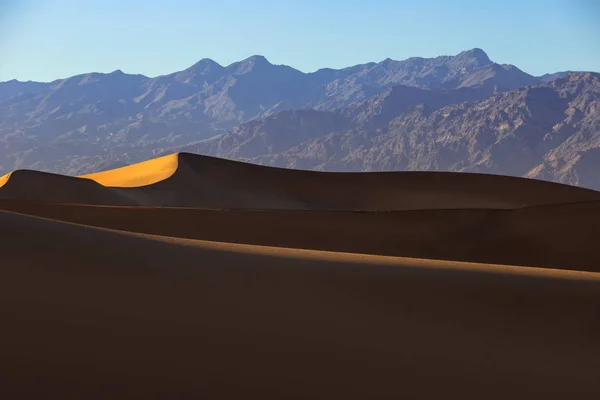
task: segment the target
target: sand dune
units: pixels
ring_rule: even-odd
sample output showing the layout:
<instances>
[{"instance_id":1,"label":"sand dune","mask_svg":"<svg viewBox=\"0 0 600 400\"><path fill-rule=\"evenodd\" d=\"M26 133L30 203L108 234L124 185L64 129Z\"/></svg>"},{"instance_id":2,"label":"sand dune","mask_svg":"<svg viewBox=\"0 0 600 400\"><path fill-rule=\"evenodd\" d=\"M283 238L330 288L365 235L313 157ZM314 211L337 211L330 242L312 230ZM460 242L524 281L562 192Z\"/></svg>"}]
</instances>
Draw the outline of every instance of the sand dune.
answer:
<instances>
[{"instance_id":1,"label":"sand dune","mask_svg":"<svg viewBox=\"0 0 600 400\"><path fill-rule=\"evenodd\" d=\"M102 230L2 212L0 216L3 238L0 296L4 327L1 334L4 343L11 343L0 360L1 392L42 396L51 393L89 398L113 398L116 392L139 398L192 397L198 394L220 398L396 398L401 395L411 398L438 398L452 392L468 398L586 398L600 394L596 377L600 366L600 323L597 306L600 299L600 274L582 272L453 263L179 240Z\"/></svg>"},{"instance_id":2,"label":"sand dune","mask_svg":"<svg viewBox=\"0 0 600 400\"><path fill-rule=\"evenodd\" d=\"M12 174L13 173L9 173L5 175L0 177L0 187L4 186L5 184L8 180Z\"/></svg>"},{"instance_id":3,"label":"sand dune","mask_svg":"<svg viewBox=\"0 0 600 400\"><path fill-rule=\"evenodd\" d=\"M528 179L491 175L427 172L357 173L328 173L272 168L203 156L182 153L149 161L145 163L87 176L85 180L65 178L61 180L55 175L20 171L15 172L0 190L0 197L49 202L125 205L130 204L150 206L198 207L226 209L363 210L390 210L456 208L512 208L543 204L600 200L600 193L586 189ZM37 190L41 186L54 188L54 193L50 195L44 190ZM91 178L104 186L91 186ZM92 196L85 194L93 190Z\"/></svg>"},{"instance_id":4,"label":"sand dune","mask_svg":"<svg viewBox=\"0 0 600 400\"><path fill-rule=\"evenodd\" d=\"M104 186L113 187L137 187L150 185L167 179L177 171L179 163L179 154L170 155L112 170L95 173L81 176L81 178L91 179L99 183Z\"/></svg>"},{"instance_id":5,"label":"sand dune","mask_svg":"<svg viewBox=\"0 0 600 400\"><path fill-rule=\"evenodd\" d=\"M600 232L600 192L526 179L471 174L413 173L333 174L269 168L182 153L111 171L76 178L31 171L19 171L0 179L0 341L5 344L0 359L0 395L4 398L129 398L397 399L478 398L493 399L596 399L600 394L598 379L600 368L600 256L595 248Z\"/></svg>"},{"instance_id":6,"label":"sand dune","mask_svg":"<svg viewBox=\"0 0 600 400\"><path fill-rule=\"evenodd\" d=\"M181 208L127 207L107 207L34 203L0 200L0 209L93 226L182 238L238 243L395 256L557 268L600 272L600 253L596 252L597 240L600 235L600 202L593 202L531 207L516 210L474 209L452 210L424 210L374 213L317 211L280 211L238 210L228 211Z\"/></svg>"},{"instance_id":7,"label":"sand dune","mask_svg":"<svg viewBox=\"0 0 600 400\"><path fill-rule=\"evenodd\" d=\"M600 200L600 193L589 190L544 182L509 177L469 174L435 173L329 173L302 171L265 167L215 158L182 153L178 155L178 168L170 177L147 187L131 190L131 197L137 199L139 205L203 207L225 209L276 209L347 210L351 209L368 210L390 210L436 208L510 208L530 205L579 201Z\"/></svg>"},{"instance_id":8,"label":"sand dune","mask_svg":"<svg viewBox=\"0 0 600 400\"><path fill-rule=\"evenodd\" d=\"M4 185L0 179L0 199L16 199L28 201L36 201L58 203L102 204L125 205L135 205L135 202L119 194L118 190L109 189L89 179L84 179L42 172L26 170L19 170L12 173L5 179Z\"/></svg>"}]
</instances>

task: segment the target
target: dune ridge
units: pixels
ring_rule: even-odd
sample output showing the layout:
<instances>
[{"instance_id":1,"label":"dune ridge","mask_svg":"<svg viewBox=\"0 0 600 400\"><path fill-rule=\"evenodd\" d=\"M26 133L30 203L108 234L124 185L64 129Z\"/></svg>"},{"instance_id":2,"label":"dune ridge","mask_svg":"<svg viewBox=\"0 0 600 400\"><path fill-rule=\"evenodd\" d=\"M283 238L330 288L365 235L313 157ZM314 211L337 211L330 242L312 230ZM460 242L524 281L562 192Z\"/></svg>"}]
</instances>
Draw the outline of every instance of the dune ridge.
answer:
<instances>
[{"instance_id":1,"label":"dune ridge","mask_svg":"<svg viewBox=\"0 0 600 400\"><path fill-rule=\"evenodd\" d=\"M503 176L439 172L384 172L362 173L331 173L274 168L186 153L178 153L131 166L84 176L78 180L68 177L59 182L59 175L15 171L0 190L0 197L51 202L96 204L218 208L223 209L351 210L365 210L369 211L415 209L460 208L497 208L508 209L535 205L600 200L600 192L555 183ZM45 191L34 189L38 186L54 187L53 198ZM98 186L92 187L90 181L96 182Z\"/></svg>"},{"instance_id":2,"label":"dune ridge","mask_svg":"<svg viewBox=\"0 0 600 400\"><path fill-rule=\"evenodd\" d=\"M92 226L181 238L282 247L421 258L592 271L600 271L600 254L596 253L597 238L600 233L600 202L591 202L529 207L515 210L481 209L412 210L408 211L370 213L337 211L237 210L226 211L188 208L136 207L72 205L0 200L0 209Z\"/></svg>"},{"instance_id":3,"label":"dune ridge","mask_svg":"<svg viewBox=\"0 0 600 400\"><path fill-rule=\"evenodd\" d=\"M6 183L9 179L12 173L9 173L0 177L0 188L6 184Z\"/></svg>"},{"instance_id":4,"label":"dune ridge","mask_svg":"<svg viewBox=\"0 0 600 400\"><path fill-rule=\"evenodd\" d=\"M177 398L350 399L443 398L598 398L600 362L600 257L595 246L600 233L600 192L527 179L461 173L396 173L336 174L278 169L182 153L78 178L32 171L17 171L0 179L0 312L4 319L0 339L6 346L0 357L0 396L7 398Z\"/></svg>"},{"instance_id":5,"label":"dune ridge","mask_svg":"<svg viewBox=\"0 0 600 400\"><path fill-rule=\"evenodd\" d=\"M27 201L36 201L54 203L94 204L133 205L137 203L124 196L120 195L118 191L109 189L92 180L30 170L18 170L11 173L0 188L0 199L15 199Z\"/></svg>"},{"instance_id":6,"label":"dune ridge","mask_svg":"<svg viewBox=\"0 0 600 400\"><path fill-rule=\"evenodd\" d=\"M179 163L179 154L172 154L143 162L111 170L90 174L80 176L80 178L90 179L104 186L111 187L134 187L147 186L169 178L177 171Z\"/></svg>"}]
</instances>

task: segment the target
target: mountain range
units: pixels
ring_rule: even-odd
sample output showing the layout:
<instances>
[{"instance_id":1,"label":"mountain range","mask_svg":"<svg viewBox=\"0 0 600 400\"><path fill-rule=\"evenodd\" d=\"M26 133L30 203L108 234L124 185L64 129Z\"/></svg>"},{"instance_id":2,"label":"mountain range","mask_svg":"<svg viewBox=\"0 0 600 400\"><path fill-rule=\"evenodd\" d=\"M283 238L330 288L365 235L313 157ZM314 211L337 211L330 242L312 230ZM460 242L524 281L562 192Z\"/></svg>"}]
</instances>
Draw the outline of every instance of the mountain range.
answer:
<instances>
[{"instance_id":1,"label":"mountain range","mask_svg":"<svg viewBox=\"0 0 600 400\"><path fill-rule=\"evenodd\" d=\"M535 78L512 65L493 63L482 49L472 49L456 55L362 64L338 70L324 68L309 74L284 65L274 65L259 55L225 66L204 58L186 70L153 78L116 71L108 74L90 73L48 83L9 81L0 84L0 173L18 169L31 169L77 175L118 167L175 151L192 152L280 167L337 171L436 170L489 173L529 177L600 189L600 178L595 175L600 165L600 74L585 72L559 72Z\"/></svg>"}]
</instances>

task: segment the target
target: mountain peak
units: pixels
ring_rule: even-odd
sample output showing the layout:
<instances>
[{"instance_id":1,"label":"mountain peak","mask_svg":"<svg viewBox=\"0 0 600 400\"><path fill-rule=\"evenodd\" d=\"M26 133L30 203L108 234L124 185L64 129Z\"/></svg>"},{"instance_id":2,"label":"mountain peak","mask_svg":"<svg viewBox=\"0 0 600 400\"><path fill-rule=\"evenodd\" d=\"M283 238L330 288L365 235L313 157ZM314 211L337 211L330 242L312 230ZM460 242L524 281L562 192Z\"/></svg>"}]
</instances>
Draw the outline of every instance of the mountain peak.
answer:
<instances>
[{"instance_id":1,"label":"mountain peak","mask_svg":"<svg viewBox=\"0 0 600 400\"><path fill-rule=\"evenodd\" d=\"M252 68L257 67L272 66L272 65L267 59L267 58L261 55L253 55L242 61L240 62L244 65L251 66Z\"/></svg>"},{"instance_id":2,"label":"mountain peak","mask_svg":"<svg viewBox=\"0 0 600 400\"><path fill-rule=\"evenodd\" d=\"M265 63L270 64L266 57L261 55L253 55L242 61L260 63Z\"/></svg>"},{"instance_id":3,"label":"mountain peak","mask_svg":"<svg viewBox=\"0 0 600 400\"><path fill-rule=\"evenodd\" d=\"M467 50L460 53L453 58L457 59L474 66L482 66L487 65L492 63L492 62L486 53L482 49L478 48L472 48L474 49Z\"/></svg>"},{"instance_id":4,"label":"mountain peak","mask_svg":"<svg viewBox=\"0 0 600 400\"><path fill-rule=\"evenodd\" d=\"M213 60L209 58L203 58L193 65L192 68L199 70L204 70L217 68L218 69L222 68L222 66Z\"/></svg>"},{"instance_id":5,"label":"mountain peak","mask_svg":"<svg viewBox=\"0 0 600 400\"><path fill-rule=\"evenodd\" d=\"M233 69L234 73L239 74L244 74L249 72L254 71L258 68L263 68L268 67L273 65L262 55L253 55L242 61L231 64L228 68Z\"/></svg>"},{"instance_id":6,"label":"mountain peak","mask_svg":"<svg viewBox=\"0 0 600 400\"><path fill-rule=\"evenodd\" d=\"M220 77L224 68L219 64L211 59L207 58L203 58L190 67L173 75L175 79L183 83L203 86L216 80Z\"/></svg>"}]
</instances>

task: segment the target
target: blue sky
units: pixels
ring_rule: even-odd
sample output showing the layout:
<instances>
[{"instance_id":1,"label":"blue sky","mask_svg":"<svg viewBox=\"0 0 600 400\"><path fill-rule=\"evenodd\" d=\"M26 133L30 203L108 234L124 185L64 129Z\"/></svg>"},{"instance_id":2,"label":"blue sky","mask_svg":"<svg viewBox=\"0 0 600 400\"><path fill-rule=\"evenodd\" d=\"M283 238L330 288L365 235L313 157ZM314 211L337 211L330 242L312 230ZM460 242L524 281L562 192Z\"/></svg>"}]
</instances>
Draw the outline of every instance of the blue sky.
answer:
<instances>
[{"instance_id":1,"label":"blue sky","mask_svg":"<svg viewBox=\"0 0 600 400\"><path fill-rule=\"evenodd\" d=\"M46 81L92 71L110 72L116 69L153 76L184 69L202 58L211 58L224 65L259 53L275 64L286 64L307 72L323 67L338 68L370 61L380 61L388 57L399 60L412 56L428 57L452 54L479 46L496 62L513 64L535 75L562 70L600 70L600 0L446 0L362 0L163 0L0 0L0 81L12 79Z\"/></svg>"}]
</instances>

